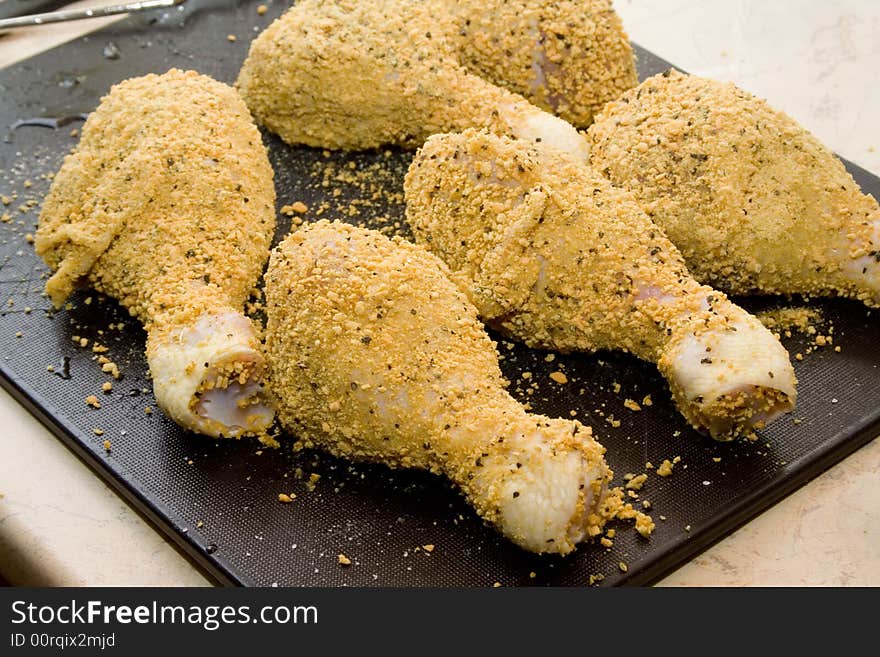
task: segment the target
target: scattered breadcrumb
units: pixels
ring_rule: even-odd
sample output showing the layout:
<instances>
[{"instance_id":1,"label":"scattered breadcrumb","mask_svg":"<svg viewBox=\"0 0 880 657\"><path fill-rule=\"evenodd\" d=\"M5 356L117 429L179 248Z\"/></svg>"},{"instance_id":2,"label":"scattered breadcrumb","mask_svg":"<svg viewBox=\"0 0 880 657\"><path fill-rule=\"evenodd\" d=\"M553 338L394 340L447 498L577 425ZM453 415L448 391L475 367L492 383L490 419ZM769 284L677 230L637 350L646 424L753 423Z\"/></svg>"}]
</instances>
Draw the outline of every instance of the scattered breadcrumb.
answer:
<instances>
[{"instance_id":1,"label":"scattered breadcrumb","mask_svg":"<svg viewBox=\"0 0 880 657\"><path fill-rule=\"evenodd\" d=\"M282 493L278 493L278 500L283 503L289 503L293 501L296 497L296 495L292 493L290 494Z\"/></svg>"},{"instance_id":2,"label":"scattered breadcrumb","mask_svg":"<svg viewBox=\"0 0 880 657\"><path fill-rule=\"evenodd\" d=\"M424 550L429 553L433 552L435 548L436 547L432 544L426 544L421 546L423 550Z\"/></svg>"},{"instance_id":3,"label":"scattered breadcrumb","mask_svg":"<svg viewBox=\"0 0 880 657\"><path fill-rule=\"evenodd\" d=\"M656 526L651 517L645 514L636 511L635 524L635 529L642 537L647 538L652 533Z\"/></svg>"},{"instance_id":4,"label":"scattered breadcrumb","mask_svg":"<svg viewBox=\"0 0 880 657\"><path fill-rule=\"evenodd\" d=\"M645 472L637 476L632 476L626 484L626 489L636 491L640 490L646 481L648 476Z\"/></svg>"},{"instance_id":5,"label":"scattered breadcrumb","mask_svg":"<svg viewBox=\"0 0 880 657\"><path fill-rule=\"evenodd\" d=\"M653 532L655 525L651 517L633 508L632 504L624 501L624 489L617 487L609 491L603 503L601 514L606 520L616 519L623 520L635 520L635 529L642 537L647 538ZM600 533L599 527L592 527L590 535L594 537Z\"/></svg>"},{"instance_id":6,"label":"scattered breadcrumb","mask_svg":"<svg viewBox=\"0 0 880 657\"><path fill-rule=\"evenodd\" d=\"M800 306L780 308L762 312L756 315L757 319L766 327L772 331L779 333L786 333L790 337L791 331L795 330L801 333L812 334L816 332L815 325L823 322L823 316L820 310Z\"/></svg>"},{"instance_id":7,"label":"scattered breadcrumb","mask_svg":"<svg viewBox=\"0 0 880 657\"><path fill-rule=\"evenodd\" d=\"M108 452L111 451L111 441L107 439L106 438L103 442L103 446L104 450Z\"/></svg>"},{"instance_id":8,"label":"scattered breadcrumb","mask_svg":"<svg viewBox=\"0 0 880 657\"><path fill-rule=\"evenodd\" d=\"M626 563L622 561L620 562L619 562L618 566L621 572L625 572L624 573L628 571L628 567Z\"/></svg>"},{"instance_id":9,"label":"scattered breadcrumb","mask_svg":"<svg viewBox=\"0 0 880 657\"><path fill-rule=\"evenodd\" d=\"M236 35L232 34L228 34L227 36L227 40L230 42L235 42L238 40L237 39Z\"/></svg>"},{"instance_id":10,"label":"scattered breadcrumb","mask_svg":"<svg viewBox=\"0 0 880 657\"><path fill-rule=\"evenodd\" d=\"M104 431L102 429L98 428L93 428L93 431L94 435L98 436L102 436L104 433Z\"/></svg>"},{"instance_id":11,"label":"scattered breadcrumb","mask_svg":"<svg viewBox=\"0 0 880 657\"><path fill-rule=\"evenodd\" d=\"M630 410L635 411L641 411L642 409L640 405L635 401L631 399L626 398L623 405Z\"/></svg>"},{"instance_id":12,"label":"scattered breadcrumb","mask_svg":"<svg viewBox=\"0 0 880 657\"><path fill-rule=\"evenodd\" d=\"M559 371L555 371L550 373L549 377L554 381L559 384L564 384L568 383L568 378L563 372Z\"/></svg>"},{"instance_id":13,"label":"scattered breadcrumb","mask_svg":"<svg viewBox=\"0 0 880 657\"><path fill-rule=\"evenodd\" d=\"M107 393L112 391L113 387L112 382L108 381L102 384L101 388L103 392Z\"/></svg>"},{"instance_id":14,"label":"scattered breadcrumb","mask_svg":"<svg viewBox=\"0 0 880 657\"><path fill-rule=\"evenodd\" d=\"M268 12L268 8L265 4L261 4L257 6L256 10L257 14L261 16L266 14L267 10Z\"/></svg>"},{"instance_id":15,"label":"scattered breadcrumb","mask_svg":"<svg viewBox=\"0 0 880 657\"><path fill-rule=\"evenodd\" d=\"M659 476L666 477L670 476L672 474L675 463L676 464L681 460L679 456L675 456L672 461L665 459L657 469L657 473Z\"/></svg>"},{"instance_id":16,"label":"scattered breadcrumb","mask_svg":"<svg viewBox=\"0 0 880 657\"><path fill-rule=\"evenodd\" d=\"M99 400L97 396L93 395L90 395L85 398L85 403L89 406L96 409L100 409L101 405Z\"/></svg>"},{"instance_id":17,"label":"scattered breadcrumb","mask_svg":"<svg viewBox=\"0 0 880 657\"><path fill-rule=\"evenodd\" d=\"M309 479L306 483L306 487L309 492L311 492L315 490L317 484L321 477L322 476L316 473L312 473L309 475Z\"/></svg>"},{"instance_id":18,"label":"scattered breadcrumb","mask_svg":"<svg viewBox=\"0 0 880 657\"><path fill-rule=\"evenodd\" d=\"M340 552L337 559L339 564L343 566L349 566L353 563L352 562L347 556L341 553Z\"/></svg>"}]
</instances>

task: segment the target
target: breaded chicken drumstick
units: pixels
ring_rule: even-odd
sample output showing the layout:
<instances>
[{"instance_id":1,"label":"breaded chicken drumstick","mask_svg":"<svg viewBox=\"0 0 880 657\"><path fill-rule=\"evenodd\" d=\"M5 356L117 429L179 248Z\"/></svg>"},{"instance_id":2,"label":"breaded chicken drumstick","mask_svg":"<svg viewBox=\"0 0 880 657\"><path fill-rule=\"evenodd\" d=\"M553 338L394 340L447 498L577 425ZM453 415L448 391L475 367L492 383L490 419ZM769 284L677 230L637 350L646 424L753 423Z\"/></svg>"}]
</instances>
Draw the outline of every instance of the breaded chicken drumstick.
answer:
<instances>
[{"instance_id":1,"label":"breaded chicken drumstick","mask_svg":"<svg viewBox=\"0 0 880 657\"><path fill-rule=\"evenodd\" d=\"M638 83L634 55L627 36L610 0L422 0L429 5L450 7L454 18L453 36L458 42L459 61L470 71L497 85L523 95L531 102L579 127L587 127L606 102L615 99Z\"/></svg>"},{"instance_id":2,"label":"breaded chicken drumstick","mask_svg":"<svg viewBox=\"0 0 880 657\"><path fill-rule=\"evenodd\" d=\"M85 123L77 150L65 159L44 202L36 236L36 251L54 271L45 288L56 306L60 306L81 279L116 299L146 325L147 357L157 402L172 419L189 429L213 436L237 436L266 429L274 414L262 401L261 377L265 366L253 325L240 311L262 271L274 229L274 179L262 141L244 104L232 88L194 72L173 71L131 79L114 86Z\"/></svg>"},{"instance_id":3,"label":"breaded chicken drumstick","mask_svg":"<svg viewBox=\"0 0 880 657\"><path fill-rule=\"evenodd\" d=\"M413 161L405 180L407 218L418 240L445 261L486 322L530 346L562 350L620 349L657 364L668 382L680 411L693 426L719 439L727 439L761 426L794 407L796 381L786 350L761 323L716 291L693 281L677 249L647 217L630 194L617 189L583 163L561 152L473 130L460 134L437 135L429 139Z\"/></svg>"},{"instance_id":4,"label":"breaded chicken drumstick","mask_svg":"<svg viewBox=\"0 0 880 657\"><path fill-rule=\"evenodd\" d=\"M430 134L478 126L532 141L540 140L587 158L586 141L570 124L530 104L522 97L467 73L457 61L456 42L449 36L451 17L448 12L437 12L434 4L405 0L302 0L260 34L253 42L236 84L256 119L289 143L336 149L366 149L390 143L417 148Z\"/></svg>"},{"instance_id":5,"label":"breaded chicken drumstick","mask_svg":"<svg viewBox=\"0 0 880 657\"><path fill-rule=\"evenodd\" d=\"M735 86L673 71L650 78L606 107L590 130L593 166L618 186L631 190L648 215L663 229L680 250L696 279L735 294L770 293L846 296L873 306L880 306L880 207L872 196L863 194L840 160L790 117Z\"/></svg>"},{"instance_id":6,"label":"breaded chicken drumstick","mask_svg":"<svg viewBox=\"0 0 880 657\"><path fill-rule=\"evenodd\" d=\"M590 428L574 421L528 414L505 390L495 348L465 295L448 279L446 266L421 247L359 227L322 221L291 233L272 254L266 277L268 359L280 422L296 435L339 456L384 463L394 467L419 468L447 476L458 485L479 514L521 547L536 552L568 553L583 539L597 535L604 521L601 507L610 473L603 459L604 448L593 439Z\"/></svg>"}]
</instances>

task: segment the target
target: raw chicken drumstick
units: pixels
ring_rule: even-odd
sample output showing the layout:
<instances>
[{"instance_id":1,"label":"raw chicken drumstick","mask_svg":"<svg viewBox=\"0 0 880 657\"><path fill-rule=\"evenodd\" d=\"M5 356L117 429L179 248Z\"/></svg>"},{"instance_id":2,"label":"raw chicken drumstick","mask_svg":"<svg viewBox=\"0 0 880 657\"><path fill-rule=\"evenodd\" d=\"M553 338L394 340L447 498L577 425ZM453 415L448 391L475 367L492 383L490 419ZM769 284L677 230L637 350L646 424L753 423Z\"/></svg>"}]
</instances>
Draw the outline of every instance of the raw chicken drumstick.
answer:
<instances>
[{"instance_id":1,"label":"raw chicken drumstick","mask_svg":"<svg viewBox=\"0 0 880 657\"><path fill-rule=\"evenodd\" d=\"M460 63L470 71L497 85L521 94L534 104L561 117L579 127L587 127L606 102L613 100L638 83L633 50L610 0L424 0L429 6L451 5L455 22L453 36L457 38Z\"/></svg>"},{"instance_id":2,"label":"raw chicken drumstick","mask_svg":"<svg viewBox=\"0 0 880 657\"><path fill-rule=\"evenodd\" d=\"M798 293L812 295L838 295L858 299L872 306L880 306L880 208L873 197L863 194L840 160L790 117L733 85L671 71L651 78L606 107L590 130L593 166L616 185L631 190L648 215L663 228L682 253L696 279L733 293Z\"/></svg>"},{"instance_id":3,"label":"raw chicken drumstick","mask_svg":"<svg viewBox=\"0 0 880 657\"><path fill-rule=\"evenodd\" d=\"M66 157L43 205L36 237L36 251L54 271L45 289L56 306L60 306L80 279L87 279L95 289L118 299L147 329L147 358L158 404L173 419L188 429L214 436L237 436L266 429L274 414L263 402L260 380L265 367L258 339L251 322L240 311L262 271L274 229L274 178L261 138L243 102L232 88L194 72L173 71L131 79L114 86L83 126L81 142L74 153Z\"/></svg>"},{"instance_id":4,"label":"raw chicken drumstick","mask_svg":"<svg viewBox=\"0 0 880 657\"><path fill-rule=\"evenodd\" d=\"M583 539L597 535L603 523L602 503L611 474L603 459L604 448L592 438L590 428L575 421L531 415L505 391L495 348L477 318L476 310L450 280L445 265L421 247L352 225L322 221L290 234L273 253L266 276L267 319L267 354L280 422L296 435L339 456L385 463L394 467L418 468L445 475L458 485L479 514L521 547L537 552L568 553Z\"/></svg>"},{"instance_id":5,"label":"raw chicken drumstick","mask_svg":"<svg viewBox=\"0 0 880 657\"><path fill-rule=\"evenodd\" d=\"M719 293L692 280L678 251L645 215L629 193L618 190L584 164L559 151L535 148L524 142L470 130L462 134L437 135L429 139L414 160L405 179L406 213L417 239L447 263L456 282L465 290L486 322L530 346L564 351L620 349L657 364L668 383L680 411L695 428L708 431L715 439L725 439L757 429L794 406L796 380L785 349L760 322Z\"/></svg>"},{"instance_id":6,"label":"raw chicken drumstick","mask_svg":"<svg viewBox=\"0 0 880 657\"><path fill-rule=\"evenodd\" d=\"M450 13L433 11L431 4L401 0L302 0L255 38L236 84L256 119L289 143L337 149L366 149L390 143L417 148L430 134L478 126L532 141L540 140L587 158L586 141L570 124L530 104L524 98L467 73L456 60L456 43L449 37Z\"/></svg>"}]
</instances>

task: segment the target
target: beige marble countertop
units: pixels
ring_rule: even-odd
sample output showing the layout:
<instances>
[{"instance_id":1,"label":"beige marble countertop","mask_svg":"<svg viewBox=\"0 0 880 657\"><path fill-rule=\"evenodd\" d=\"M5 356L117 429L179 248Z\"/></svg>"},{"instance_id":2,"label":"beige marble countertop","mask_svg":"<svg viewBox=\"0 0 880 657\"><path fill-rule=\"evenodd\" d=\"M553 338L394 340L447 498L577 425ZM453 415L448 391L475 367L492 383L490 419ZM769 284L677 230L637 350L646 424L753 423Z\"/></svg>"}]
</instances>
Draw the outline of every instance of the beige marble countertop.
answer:
<instances>
[{"instance_id":1,"label":"beige marble countertop","mask_svg":"<svg viewBox=\"0 0 880 657\"><path fill-rule=\"evenodd\" d=\"M734 81L793 115L837 152L880 176L880 84L880 2L847 0L831 3L818 0L615 0L631 39L691 72ZM0 574L13 584L75 585L208 585L207 580L55 438L4 392L0 394ZM667 577L659 584L671 586L718 585L880 585L880 438L867 445ZM84 23L50 26L0 36L0 68L109 22L95 19ZM79 4L109 4L109 0L85 0Z\"/></svg>"}]
</instances>

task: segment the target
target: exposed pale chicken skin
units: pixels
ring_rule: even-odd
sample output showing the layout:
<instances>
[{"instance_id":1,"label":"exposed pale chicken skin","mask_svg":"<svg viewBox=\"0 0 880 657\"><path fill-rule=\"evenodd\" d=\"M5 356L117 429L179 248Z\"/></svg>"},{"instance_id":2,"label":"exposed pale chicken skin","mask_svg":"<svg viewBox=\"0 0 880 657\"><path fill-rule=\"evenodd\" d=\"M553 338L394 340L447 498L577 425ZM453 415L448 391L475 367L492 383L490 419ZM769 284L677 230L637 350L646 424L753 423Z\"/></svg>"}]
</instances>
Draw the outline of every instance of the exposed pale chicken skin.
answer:
<instances>
[{"instance_id":1,"label":"exposed pale chicken skin","mask_svg":"<svg viewBox=\"0 0 880 657\"><path fill-rule=\"evenodd\" d=\"M671 71L651 78L608 105L590 129L593 165L616 185L631 190L644 209L679 248L695 278L735 294L760 293L800 293L810 295L837 295L858 299L872 306L880 306L880 208L873 197L863 194L840 160L790 117L733 85Z\"/></svg>"},{"instance_id":2,"label":"exposed pale chicken skin","mask_svg":"<svg viewBox=\"0 0 880 657\"><path fill-rule=\"evenodd\" d=\"M527 102L524 98L469 74L457 61L456 42L449 35L452 23L448 12L438 12L431 4L398 0L302 0L255 38L236 84L256 119L289 143L328 148L357 150L392 144L417 148L430 134L478 126L532 141L539 140L587 158L585 138L573 126Z\"/></svg>"},{"instance_id":3,"label":"exposed pale chicken skin","mask_svg":"<svg viewBox=\"0 0 880 657\"><path fill-rule=\"evenodd\" d=\"M54 272L45 289L56 306L60 306L81 279L118 300L147 327L147 359L158 404L173 419L188 429L214 436L236 436L264 431L272 422L273 412L263 402L260 382L265 364L254 327L240 312L265 263L274 229L274 179L262 141L245 105L232 88L194 72L173 71L131 79L114 86L83 126L81 140L75 152L66 157L42 206L35 248Z\"/></svg>"},{"instance_id":4,"label":"exposed pale chicken skin","mask_svg":"<svg viewBox=\"0 0 880 657\"><path fill-rule=\"evenodd\" d=\"M394 467L419 468L447 476L458 485L479 514L521 547L536 552L568 553L581 541L598 534L605 519L602 507L611 474L603 459L604 450L582 423L530 414L505 391L495 348L477 318L476 309L447 277L448 271L437 258L418 246L351 225L321 221L289 235L273 253L266 276L267 354L280 423L303 440L341 456L384 463Z\"/></svg>"},{"instance_id":5,"label":"exposed pale chicken skin","mask_svg":"<svg viewBox=\"0 0 880 657\"><path fill-rule=\"evenodd\" d=\"M627 36L610 0L425 0L428 5L451 5L455 21L453 36L457 38L460 62L470 71L493 83L525 96L529 101L579 127L587 127L606 102L613 100L638 83L634 55Z\"/></svg>"},{"instance_id":6,"label":"exposed pale chicken skin","mask_svg":"<svg viewBox=\"0 0 880 657\"><path fill-rule=\"evenodd\" d=\"M656 364L667 379L679 409L692 425L721 440L754 430L794 407L796 380L785 349L760 322L718 292L693 280L676 248L647 217L630 194L617 189L583 163L557 150L535 148L524 142L472 130L463 133L432 136L414 159L405 181L407 218L418 240L445 261L486 322L530 346L565 350L623 349Z\"/></svg>"}]
</instances>

